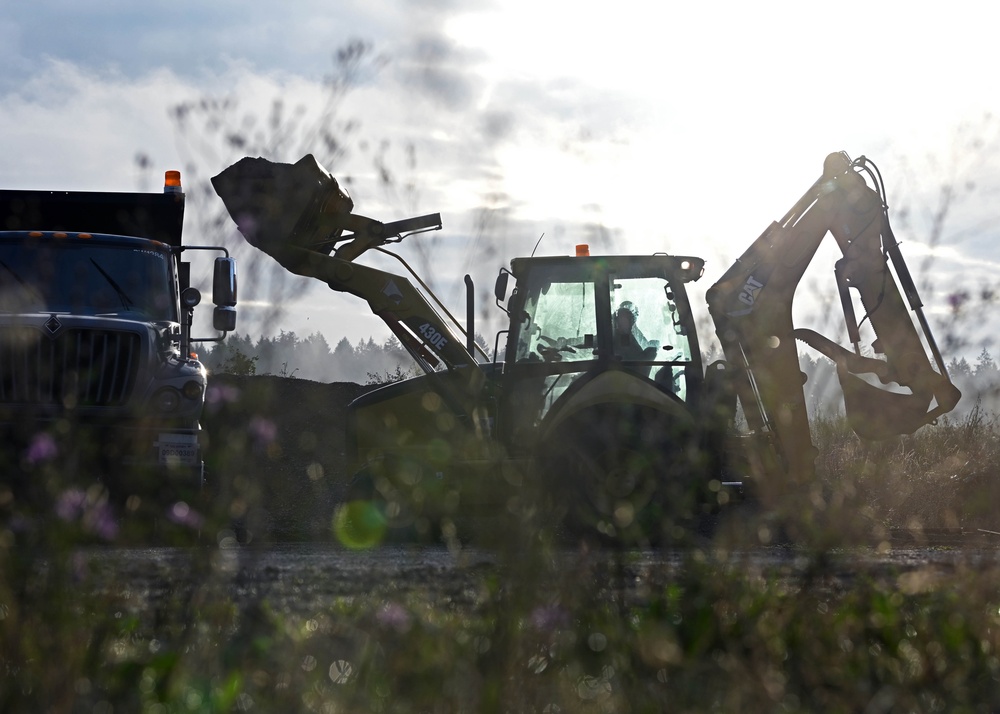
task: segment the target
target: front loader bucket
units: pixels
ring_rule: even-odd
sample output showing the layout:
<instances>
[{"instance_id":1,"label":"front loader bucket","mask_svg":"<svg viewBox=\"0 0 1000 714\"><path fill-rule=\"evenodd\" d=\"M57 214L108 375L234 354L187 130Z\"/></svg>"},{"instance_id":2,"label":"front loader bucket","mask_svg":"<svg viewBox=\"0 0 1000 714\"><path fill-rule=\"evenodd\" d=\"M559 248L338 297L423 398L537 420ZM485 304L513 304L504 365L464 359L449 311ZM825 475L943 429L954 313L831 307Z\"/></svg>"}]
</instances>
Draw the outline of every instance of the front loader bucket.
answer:
<instances>
[{"instance_id":1,"label":"front loader bucket","mask_svg":"<svg viewBox=\"0 0 1000 714\"><path fill-rule=\"evenodd\" d=\"M244 158L212 178L212 184L241 232L248 242L283 263L286 247L291 246L328 253L329 249L342 233L345 220L353 210L353 201L340 188L335 178L317 163L310 153L294 164L277 163L261 158Z\"/></svg>"}]
</instances>

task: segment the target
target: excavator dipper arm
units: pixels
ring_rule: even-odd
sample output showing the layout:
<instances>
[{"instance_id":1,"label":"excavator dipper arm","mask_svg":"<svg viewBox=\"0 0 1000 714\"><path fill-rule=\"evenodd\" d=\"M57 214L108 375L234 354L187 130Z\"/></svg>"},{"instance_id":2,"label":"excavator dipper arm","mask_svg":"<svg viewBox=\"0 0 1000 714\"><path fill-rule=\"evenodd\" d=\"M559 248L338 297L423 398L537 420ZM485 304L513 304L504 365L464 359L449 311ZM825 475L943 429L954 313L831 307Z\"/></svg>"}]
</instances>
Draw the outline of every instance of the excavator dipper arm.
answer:
<instances>
[{"instance_id":1,"label":"excavator dipper arm","mask_svg":"<svg viewBox=\"0 0 1000 714\"><path fill-rule=\"evenodd\" d=\"M775 458L769 463L794 482L807 482L814 474L815 449L811 439L795 340L803 341L834 361L844 393L846 414L853 429L864 439L882 439L912 432L954 408L961 394L950 381L922 312L922 306L890 227L880 185L871 188L863 175L877 176L877 169L863 157L853 162L844 153L827 156L822 176L780 222L773 223L707 293L709 308L728 362L734 367L735 387L751 431L766 437ZM843 255L834 269L852 351L811 330L793 328L792 302L797 286L826 234L832 234ZM859 326L849 291L856 290L868 322L877 337L871 350L883 358L862 356ZM871 373L884 385L897 384L901 389L882 389L856 376ZM907 312L900 285L917 319L924 341ZM931 350L937 370L926 355ZM892 262L899 284L888 266Z\"/></svg>"}]
</instances>

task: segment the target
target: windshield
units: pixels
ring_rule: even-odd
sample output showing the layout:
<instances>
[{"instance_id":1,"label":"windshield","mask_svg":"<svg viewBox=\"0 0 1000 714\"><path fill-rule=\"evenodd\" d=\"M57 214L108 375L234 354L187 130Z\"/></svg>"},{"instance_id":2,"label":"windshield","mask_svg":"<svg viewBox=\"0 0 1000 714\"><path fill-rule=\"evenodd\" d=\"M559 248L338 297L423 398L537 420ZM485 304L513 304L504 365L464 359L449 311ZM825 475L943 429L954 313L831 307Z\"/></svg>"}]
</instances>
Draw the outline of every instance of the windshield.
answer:
<instances>
[{"instance_id":1,"label":"windshield","mask_svg":"<svg viewBox=\"0 0 1000 714\"><path fill-rule=\"evenodd\" d=\"M675 285L658 267L641 263L594 269L571 262L563 265L540 265L518 279L523 298L513 360L516 365L545 364L553 375L558 375L547 388L548 401L553 401L574 381L573 375L591 369L594 362L601 359L613 360L632 373L651 379L683 400L687 398L688 367L695 361L690 337L692 330L689 310L683 300L683 285Z\"/></svg>"},{"instance_id":2,"label":"windshield","mask_svg":"<svg viewBox=\"0 0 1000 714\"><path fill-rule=\"evenodd\" d=\"M684 365L693 359L687 325L682 319L670 284L664 277L643 277L635 278L612 275L610 285L615 356L626 363L631 361L654 362L651 369L643 366L641 370L683 398L686 394L686 374Z\"/></svg>"},{"instance_id":3,"label":"windshield","mask_svg":"<svg viewBox=\"0 0 1000 714\"><path fill-rule=\"evenodd\" d=\"M134 246L66 239L50 240L31 238L0 242L0 313L66 313L86 315L130 316L152 321L176 321L169 257L166 252Z\"/></svg>"},{"instance_id":4,"label":"windshield","mask_svg":"<svg viewBox=\"0 0 1000 714\"><path fill-rule=\"evenodd\" d=\"M529 288L525 306L526 323L521 330L517 348L516 360L576 361L594 359L597 329L594 286L594 282L553 282Z\"/></svg>"}]
</instances>

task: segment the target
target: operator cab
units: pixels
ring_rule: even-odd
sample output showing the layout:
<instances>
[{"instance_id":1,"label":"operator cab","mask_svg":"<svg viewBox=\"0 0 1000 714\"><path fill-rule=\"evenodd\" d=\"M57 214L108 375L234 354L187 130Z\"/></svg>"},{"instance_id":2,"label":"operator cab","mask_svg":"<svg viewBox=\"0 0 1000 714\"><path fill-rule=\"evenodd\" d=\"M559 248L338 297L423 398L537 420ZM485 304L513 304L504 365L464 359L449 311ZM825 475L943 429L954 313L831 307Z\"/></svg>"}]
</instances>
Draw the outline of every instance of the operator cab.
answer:
<instances>
[{"instance_id":1,"label":"operator cab","mask_svg":"<svg viewBox=\"0 0 1000 714\"><path fill-rule=\"evenodd\" d=\"M537 427L561 400L569 399L584 383L609 370L622 370L685 403L697 397L703 374L695 327L684 284L701 276L704 261L691 257L657 255L647 256L521 258L511 261L511 273L518 282L508 304L511 317L503 379L508 411L503 420L508 438L517 441L520 434L538 433Z\"/></svg>"}]
</instances>

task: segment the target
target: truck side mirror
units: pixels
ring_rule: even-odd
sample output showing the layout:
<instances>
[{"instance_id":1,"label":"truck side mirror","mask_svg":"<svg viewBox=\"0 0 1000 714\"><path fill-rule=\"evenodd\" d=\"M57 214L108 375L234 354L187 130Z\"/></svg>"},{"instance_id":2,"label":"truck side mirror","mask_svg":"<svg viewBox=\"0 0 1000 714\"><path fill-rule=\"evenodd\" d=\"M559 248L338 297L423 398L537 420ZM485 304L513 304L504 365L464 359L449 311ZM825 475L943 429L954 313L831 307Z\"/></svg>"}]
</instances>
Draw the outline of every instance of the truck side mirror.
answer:
<instances>
[{"instance_id":1,"label":"truck side mirror","mask_svg":"<svg viewBox=\"0 0 1000 714\"><path fill-rule=\"evenodd\" d=\"M506 294L508 283L509 273L503 270L498 275L495 285L495 296L498 303L503 302L506 298Z\"/></svg>"},{"instance_id":2,"label":"truck side mirror","mask_svg":"<svg viewBox=\"0 0 1000 714\"><path fill-rule=\"evenodd\" d=\"M215 259L213 282L213 303L219 307L233 308L237 303L237 284L235 259L228 257L219 257ZM215 322L219 320L219 311L216 310ZM232 318L235 325L235 309ZM215 328L222 330L227 329L218 327Z\"/></svg>"},{"instance_id":3,"label":"truck side mirror","mask_svg":"<svg viewBox=\"0 0 1000 714\"><path fill-rule=\"evenodd\" d=\"M235 307L229 306L218 306L214 309L213 318L213 326L215 330L226 332L235 331L237 314Z\"/></svg>"}]
</instances>

